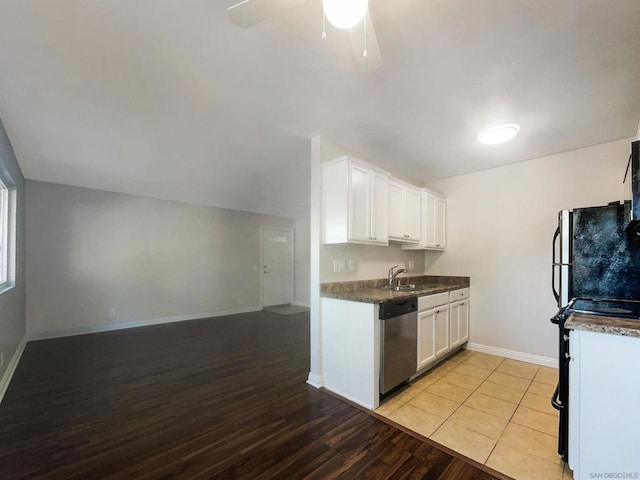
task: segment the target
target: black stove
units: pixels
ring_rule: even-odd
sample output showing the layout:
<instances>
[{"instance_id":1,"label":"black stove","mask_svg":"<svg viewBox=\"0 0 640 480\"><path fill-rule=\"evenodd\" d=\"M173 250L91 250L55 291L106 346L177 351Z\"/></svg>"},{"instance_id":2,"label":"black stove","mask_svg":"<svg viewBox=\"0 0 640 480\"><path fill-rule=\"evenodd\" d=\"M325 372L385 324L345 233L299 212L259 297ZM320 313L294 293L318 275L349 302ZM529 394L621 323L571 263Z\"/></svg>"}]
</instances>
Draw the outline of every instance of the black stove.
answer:
<instances>
[{"instance_id":1,"label":"black stove","mask_svg":"<svg viewBox=\"0 0 640 480\"><path fill-rule=\"evenodd\" d=\"M588 298L574 298L564 310L565 314L576 313L634 319L640 320L640 301L612 299Z\"/></svg>"}]
</instances>

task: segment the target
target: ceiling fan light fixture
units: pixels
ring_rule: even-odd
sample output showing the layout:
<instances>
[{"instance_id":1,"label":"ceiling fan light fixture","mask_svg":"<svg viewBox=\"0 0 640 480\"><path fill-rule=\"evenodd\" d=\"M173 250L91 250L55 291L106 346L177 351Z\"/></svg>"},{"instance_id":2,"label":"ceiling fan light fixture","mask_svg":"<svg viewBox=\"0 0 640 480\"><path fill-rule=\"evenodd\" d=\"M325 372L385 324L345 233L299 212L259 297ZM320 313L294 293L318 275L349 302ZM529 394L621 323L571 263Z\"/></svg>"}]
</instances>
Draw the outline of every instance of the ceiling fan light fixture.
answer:
<instances>
[{"instance_id":1,"label":"ceiling fan light fixture","mask_svg":"<svg viewBox=\"0 0 640 480\"><path fill-rule=\"evenodd\" d=\"M505 124L499 125L483 130L477 137L480 142L486 145L494 145L506 142L514 137L520 130L520 126L512 123L513 124Z\"/></svg>"},{"instance_id":2,"label":"ceiling fan light fixture","mask_svg":"<svg viewBox=\"0 0 640 480\"><path fill-rule=\"evenodd\" d=\"M327 19L334 27L342 29L348 29L353 27L362 21L366 13L368 5L368 0L323 0L323 7L324 13Z\"/></svg>"}]
</instances>

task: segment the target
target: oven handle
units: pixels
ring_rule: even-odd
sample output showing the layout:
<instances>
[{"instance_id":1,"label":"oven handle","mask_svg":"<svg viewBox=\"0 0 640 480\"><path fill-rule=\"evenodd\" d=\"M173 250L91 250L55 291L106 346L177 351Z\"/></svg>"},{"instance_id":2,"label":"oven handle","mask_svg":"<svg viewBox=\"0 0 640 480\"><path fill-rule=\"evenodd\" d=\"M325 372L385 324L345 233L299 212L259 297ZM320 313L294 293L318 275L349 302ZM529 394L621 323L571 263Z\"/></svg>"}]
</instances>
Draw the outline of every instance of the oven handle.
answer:
<instances>
[{"instance_id":1,"label":"oven handle","mask_svg":"<svg viewBox=\"0 0 640 480\"><path fill-rule=\"evenodd\" d=\"M560 226L558 226L553 237L552 248L552 288L553 294L557 302L559 302L560 296L556 290L555 281L556 276L555 274L555 270L558 265L556 262L556 242L561 232Z\"/></svg>"},{"instance_id":2,"label":"oven handle","mask_svg":"<svg viewBox=\"0 0 640 480\"><path fill-rule=\"evenodd\" d=\"M553 407L557 410L564 410L565 406L558 400L559 392L559 382L556 387L553 395L551 399L551 403Z\"/></svg>"}]
</instances>

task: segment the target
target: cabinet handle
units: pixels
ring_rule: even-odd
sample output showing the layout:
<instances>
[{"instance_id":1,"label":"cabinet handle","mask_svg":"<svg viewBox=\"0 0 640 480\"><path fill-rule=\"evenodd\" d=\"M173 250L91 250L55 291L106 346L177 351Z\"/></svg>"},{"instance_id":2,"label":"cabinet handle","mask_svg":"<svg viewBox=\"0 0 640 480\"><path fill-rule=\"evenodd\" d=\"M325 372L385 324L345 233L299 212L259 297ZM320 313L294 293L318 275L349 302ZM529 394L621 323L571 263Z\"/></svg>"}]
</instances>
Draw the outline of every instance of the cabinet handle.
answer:
<instances>
[{"instance_id":1,"label":"cabinet handle","mask_svg":"<svg viewBox=\"0 0 640 480\"><path fill-rule=\"evenodd\" d=\"M465 305L465 302L463 302L459 304L462 306Z\"/></svg>"},{"instance_id":2,"label":"cabinet handle","mask_svg":"<svg viewBox=\"0 0 640 480\"><path fill-rule=\"evenodd\" d=\"M435 314L436 312L436 314L440 313L440 310L436 310Z\"/></svg>"}]
</instances>

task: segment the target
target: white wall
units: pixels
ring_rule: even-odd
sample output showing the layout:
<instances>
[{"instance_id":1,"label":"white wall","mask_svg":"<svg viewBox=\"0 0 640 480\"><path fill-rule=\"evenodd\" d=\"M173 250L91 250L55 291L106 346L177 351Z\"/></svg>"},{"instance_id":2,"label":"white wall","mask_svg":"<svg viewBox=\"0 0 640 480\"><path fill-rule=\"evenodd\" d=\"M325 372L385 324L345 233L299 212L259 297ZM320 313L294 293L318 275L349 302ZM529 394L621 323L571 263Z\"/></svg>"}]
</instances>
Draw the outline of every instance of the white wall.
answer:
<instances>
[{"instance_id":1,"label":"white wall","mask_svg":"<svg viewBox=\"0 0 640 480\"><path fill-rule=\"evenodd\" d=\"M331 282L386 278L390 267L397 265L408 269L410 259L414 261L414 269L405 275L423 275L425 257L423 251L402 250L399 244L391 244L387 246L353 245L322 245L321 250L320 277L322 282ZM344 272L333 272L333 260L344 260L346 268ZM349 260L353 260L354 270L348 271Z\"/></svg>"},{"instance_id":2,"label":"white wall","mask_svg":"<svg viewBox=\"0 0 640 480\"><path fill-rule=\"evenodd\" d=\"M16 184L17 189L16 222L17 231L16 240L16 270L15 287L0 294L0 350L4 355L4 365L0 365L0 401L2 397L3 389L7 385L6 381L12 372L6 372L8 365L16 353L23 340L25 336L25 251L24 247L25 241L25 195L24 178L3 125L0 120L0 168L4 168Z\"/></svg>"},{"instance_id":3,"label":"white wall","mask_svg":"<svg viewBox=\"0 0 640 480\"><path fill-rule=\"evenodd\" d=\"M551 245L559 210L605 204L622 198L622 180L630 149L630 138L610 143L433 182L432 187L447 196L447 251L440 253L426 252L426 271L430 274L471 276L471 342L551 358L557 358L557 328L548 321L557 309L551 290Z\"/></svg>"},{"instance_id":4,"label":"white wall","mask_svg":"<svg viewBox=\"0 0 640 480\"><path fill-rule=\"evenodd\" d=\"M310 305L310 217L300 218L295 220L295 243L294 247L295 257L294 262L295 266L294 279L294 303L306 306Z\"/></svg>"},{"instance_id":5,"label":"white wall","mask_svg":"<svg viewBox=\"0 0 640 480\"><path fill-rule=\"evenodd\" d=\"M27 316L27 330L30 335L64 331L111 327L118 324L221 314L261 308L260 226L294 228L294 220L283 218L34 181L27 181ZM108 317L111 309L116 310L115 318Z\"/></svg>"}]
</instances>

